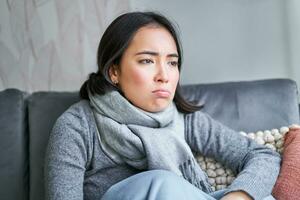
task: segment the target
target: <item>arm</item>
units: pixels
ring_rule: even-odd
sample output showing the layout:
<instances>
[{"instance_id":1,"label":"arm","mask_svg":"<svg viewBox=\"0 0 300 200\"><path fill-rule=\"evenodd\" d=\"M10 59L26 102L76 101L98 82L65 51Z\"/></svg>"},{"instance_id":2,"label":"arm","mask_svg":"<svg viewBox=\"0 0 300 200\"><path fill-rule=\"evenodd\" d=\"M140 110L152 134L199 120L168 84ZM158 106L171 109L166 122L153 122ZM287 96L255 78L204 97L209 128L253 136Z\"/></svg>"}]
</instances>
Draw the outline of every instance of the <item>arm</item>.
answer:
<instances>
[{"instance_id":1,"label":"arm","mask_svg":"<svg viewBox=\"0 0 300 200\"><path fill-rule=\"evenodd\" d=\"M218 161L222 163L227 167L233 170L238 176L228 188L226 194L232 192L242 191L246 193L254 199L262 199L266 196L270 195L278 175L280 167L280 157L278 153L262 145L259 145L254 141L245 137L229 128L214 120L206 114L199 111L192 114L186 115L186 140L193 151L201 153L205 156L214 158Z\"/></svg>"},{"instance_id":2,"label":"arm","mask_svg":"<svg viewBox=\"0 0 300 200\"><path fill-rule=\"evenodd\" d=\"M51 133L46 154L45 167L45 185L46 199L51 200L63 200L67 199L72 200L83 200L83 186L85 167L87 160L87 150L83 136L84 126L83 128L79 118L70 113L64 113L57 121Z\"/></svg>"}]
</instances>

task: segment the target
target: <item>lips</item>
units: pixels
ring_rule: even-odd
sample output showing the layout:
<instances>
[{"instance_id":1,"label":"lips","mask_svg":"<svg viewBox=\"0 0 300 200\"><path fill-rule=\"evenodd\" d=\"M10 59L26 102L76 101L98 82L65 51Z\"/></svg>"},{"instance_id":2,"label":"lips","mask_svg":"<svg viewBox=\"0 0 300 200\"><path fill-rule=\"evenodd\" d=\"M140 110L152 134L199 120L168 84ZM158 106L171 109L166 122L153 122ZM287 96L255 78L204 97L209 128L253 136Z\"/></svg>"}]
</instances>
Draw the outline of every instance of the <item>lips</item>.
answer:
<instances>
[{"instance_id":1,"label":"lips","mask_svg":"<svg viewBox=\"0 0 300 200\"><path fill-rule=\"evenodd\" d=\"M171 94L170 91L163 89L160 89L152 91L153 94L158 97L162 98L166 98L170 97Z\"/></svg>"}]
</instances>

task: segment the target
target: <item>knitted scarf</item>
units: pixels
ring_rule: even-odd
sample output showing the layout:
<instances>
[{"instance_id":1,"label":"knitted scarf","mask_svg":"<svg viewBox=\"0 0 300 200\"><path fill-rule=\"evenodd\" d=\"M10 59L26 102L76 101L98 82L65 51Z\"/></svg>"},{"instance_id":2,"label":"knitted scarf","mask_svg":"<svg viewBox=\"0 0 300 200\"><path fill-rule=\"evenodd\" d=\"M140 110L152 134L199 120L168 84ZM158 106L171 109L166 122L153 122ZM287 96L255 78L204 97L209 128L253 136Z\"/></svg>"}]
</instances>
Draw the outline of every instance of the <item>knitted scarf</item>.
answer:
<instances>
[{"instance_id":1,"label":"knitted scarf","mask_svg":"<svg viewBox=\"0 0 300 200\"><path fill-rule=\"evenodd\" d=\"M171 103L165 110L155 113L147 112L133 105L117 91L112 91L102 95L93 95L89 94L90 102L95 118L98 130L98 134L101 146L104 152L117 164L124 164L124 162L133 167L142 170L147 170L162 169L171 171L184 178L197 187L207 192L211 192L210 187L203 182L207 177L197 163L184 137L184 118L183 114L179 113L174 103Z\"/></svg>"}]
</instances>

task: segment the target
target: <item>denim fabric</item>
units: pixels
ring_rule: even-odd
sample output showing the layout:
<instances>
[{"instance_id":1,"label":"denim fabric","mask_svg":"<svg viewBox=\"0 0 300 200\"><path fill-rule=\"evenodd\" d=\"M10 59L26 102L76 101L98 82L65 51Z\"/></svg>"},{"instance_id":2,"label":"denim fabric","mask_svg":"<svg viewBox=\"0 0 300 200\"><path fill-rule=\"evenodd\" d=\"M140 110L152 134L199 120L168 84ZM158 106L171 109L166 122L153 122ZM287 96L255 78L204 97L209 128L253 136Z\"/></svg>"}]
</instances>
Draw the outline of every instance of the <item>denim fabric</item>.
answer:
<instances>
[{"instance_id":1,"label":"denim fabric","mask_svg":"<svg viewBox=\"0 0 300 200\"><path fill-rule=\"evenodd\" d=\"M223 197L226 190L222 190L214 192L209 194L205 193L184 179L171 172L164 170L150 170L135 175L125 179L115 184L106 192L102 198L102 200L178 200L217 200ZM274 200L273 196L268 196L262 200Z\"/></svg>"}]
</instances>

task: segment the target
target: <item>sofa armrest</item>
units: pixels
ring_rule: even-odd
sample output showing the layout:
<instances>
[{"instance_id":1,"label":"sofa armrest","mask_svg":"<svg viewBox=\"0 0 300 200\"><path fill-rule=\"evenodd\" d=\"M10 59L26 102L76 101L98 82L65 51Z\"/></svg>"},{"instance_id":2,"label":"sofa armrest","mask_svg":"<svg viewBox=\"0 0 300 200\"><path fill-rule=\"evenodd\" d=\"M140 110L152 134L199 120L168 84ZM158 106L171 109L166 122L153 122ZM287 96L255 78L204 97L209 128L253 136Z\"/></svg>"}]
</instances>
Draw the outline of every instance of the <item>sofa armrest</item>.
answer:
<instances>
[{"instance_id":1,"label":"sofa armrest","mask_svg":"<svg viewBox=\"0 0 300 200\"><path fill-rule=\"evenodd\" d=\"M0 92L0 159L0 164L1 168L0 173L0 200L28 200L28 194L29 176L28 169L28 143L27 120L27 112L25 100L27 94L16 89L7 89Z\"/></svg>"}]
</instances>

